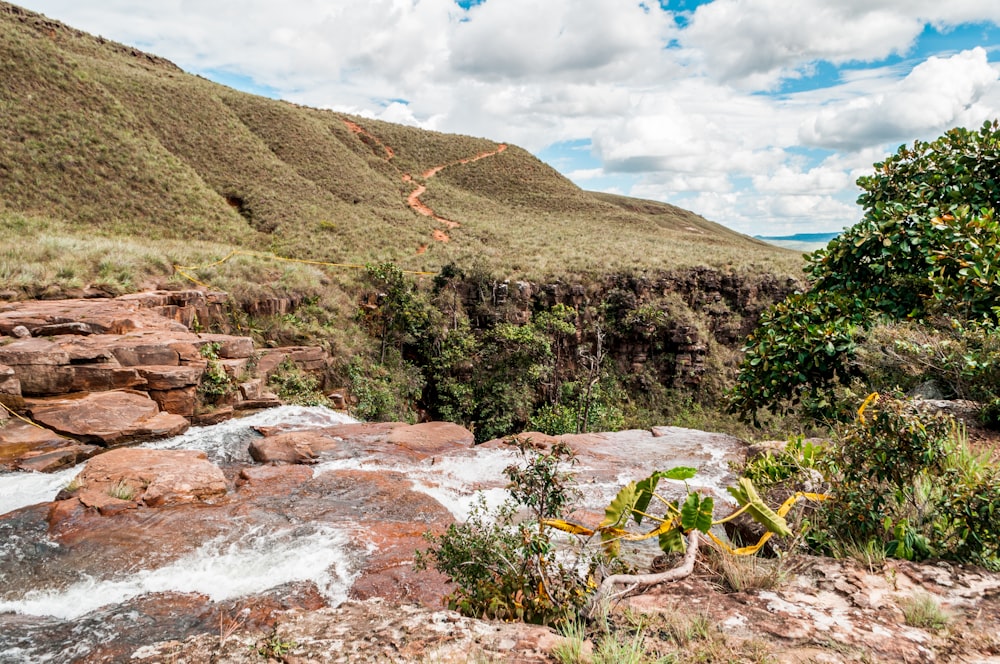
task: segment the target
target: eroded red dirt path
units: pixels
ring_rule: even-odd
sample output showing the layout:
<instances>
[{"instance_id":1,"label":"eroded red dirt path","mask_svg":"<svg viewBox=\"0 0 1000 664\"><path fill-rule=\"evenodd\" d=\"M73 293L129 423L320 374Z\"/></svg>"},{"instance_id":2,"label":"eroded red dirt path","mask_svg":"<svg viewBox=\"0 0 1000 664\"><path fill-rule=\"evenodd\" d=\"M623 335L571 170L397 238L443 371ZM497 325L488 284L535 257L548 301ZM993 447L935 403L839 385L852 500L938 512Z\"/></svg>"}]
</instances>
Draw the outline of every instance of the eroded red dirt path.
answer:
<instances>
[{"instance_id":1,"label":"eroded red dirt path","mask_svg":"<svg viewBox=\"0 0 1000 664\"><path fill-rule=\"evenodd\" d=\"M345 125L349 130L365 139L369 142L385 151L387 161L393 159L395 154L392 148L384 144L376 137L368 132L361 126L351 121L344 119L343 121Z\"/></svg>"},{"instance_id":2,"label":"eroded red dirt path","mask_svg":"<svg viewBox=\"0 0 1000 664\"><path fill-rule=\"evenodd\" d=\"M461 226L459 222L440 216L429 206L419 199L427 190L426 184L418 182L408 173L402 173L402 179L404 183L416 185L407 197L406 202L409 207L420 215L430 218L449 229L453 229ZM509 145L501 143L495 150L485 151L469 157L432 167L424 171L420 176L425 181L437 175L440 171L452 166L469 164L482 159L498 155L507 149ZM395 154L393 149L368 132L357 123L344 119L345 126L354 133L359 135L365 143L382 149L385 153L387 160L392 160ZM445 243L449 242L450 238L447 233L440 229L434 229L431 236L433 240ZM418 255L424 253L428 245L421 245L417 250Z\"/></svg>"}]
</instances>

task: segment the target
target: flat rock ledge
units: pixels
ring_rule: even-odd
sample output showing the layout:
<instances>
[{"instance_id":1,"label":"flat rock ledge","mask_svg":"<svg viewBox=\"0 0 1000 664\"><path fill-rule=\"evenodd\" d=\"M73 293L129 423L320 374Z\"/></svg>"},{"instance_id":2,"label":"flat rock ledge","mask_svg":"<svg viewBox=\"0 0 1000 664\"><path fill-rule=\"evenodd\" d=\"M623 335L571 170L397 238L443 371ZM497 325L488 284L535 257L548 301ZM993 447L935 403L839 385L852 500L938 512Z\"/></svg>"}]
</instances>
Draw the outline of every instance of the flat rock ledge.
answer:
<instances>
[{"instance_id":1,"label":"flat rock ledge","mask_svg":"<svg viewBox=\"0 0 1000 664\"><path fill-rule=\"evenodd\" d=\"M208 461L205 452L186 450L155 450L135 448L124 448L111 451L93 458L71 483L72 493L84 506L95 508L104 514L140 506L159 507L200 502L215 502L225 497L229 486L221 469Z\"/></svg>"},{"instance_id":2,"label":"flat rock ledge","mask_svg":"<svg viewBox=\"0 0 1000 664\"><path fill-rule=\"evenodd\" d=\"M549 628L517 623L488 622L467 618L451 611L433 610L415 605L396 605L377 599L362 601L349 601L336 608L313 611L292 611L280 616L272 634L283 642L296 644L283 656L282 662L344 664L431 662L443 664L462 664L479 661L496 661L540 664L554 661L550 655L554 648L565 639ZM182 642L173 641L144 646L133 652L129 661L139 664L170 661L178 663L213 662L220 664L256 664L262 660L256 649L268 640L259 633L236 632L220 643L220 634L194 636Z\"/></svg>"}]
</instances>

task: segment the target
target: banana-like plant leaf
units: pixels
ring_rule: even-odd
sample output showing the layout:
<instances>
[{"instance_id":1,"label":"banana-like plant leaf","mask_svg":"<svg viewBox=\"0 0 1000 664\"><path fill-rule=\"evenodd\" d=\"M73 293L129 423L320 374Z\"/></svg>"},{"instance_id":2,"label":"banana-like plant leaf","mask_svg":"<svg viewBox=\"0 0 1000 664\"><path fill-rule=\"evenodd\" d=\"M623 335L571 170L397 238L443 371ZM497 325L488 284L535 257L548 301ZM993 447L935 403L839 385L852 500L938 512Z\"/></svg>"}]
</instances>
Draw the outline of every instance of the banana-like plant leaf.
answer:
<instances>
[{"instance_id":1,"label":"banana-like plant leaf","mask_svg":"<svg viewBox=\"0 0 1000 664\"><path fill-rule=\"evenodd\" d=\"M674 528L659 535L659 546L665 553L684 552L686 548L685 540L680 528Z\"/></svg>"},{"instance_id":2,"label":"banana-like plant leaf","mask_svg":"<svg viewBox=\"0 0 1000 664\"><path fill-rule=\"evenodd\" d=\"M739 478L736 486L726 488L728 492L734 497L740 506L748 505L747 511L756 521L760 523L769 531L782 536L791 536L792 532L785 519L777 514L766 505L757 492L750 478Z\"/></svg>"},{"instance_id":3,"label":"banana-like plant leaf","mask_svg":"<svg viewBox=\"0 0 1000 664\"><path fill-rule=\"evenodd\" d=\"M543 525L554 528L573 535L592 536L595 531L578 524L559 519L548 518L542 520Z\"/></svg>"},{"instance_id":4,"label":"banana-like plant leaf","mask_svg":"<svg viewBox=\"0 0 1000 664\"><path fill-rule=\"evenodd\" d=\"M681 510L681 526L686 532L695 529L707 533L711 527L713 522L714 500L711 496L702 498L699 494L691 491Z\"/></svg>"},{"instance_id":5,"label":"banana-like plant leaf","mask_svg":"<svg viewBox=\"0 0 1000 664\"><path fill-rule=\"evenodd\" d=\"M660 477L663 479L667 479L681 481L685 481L694 477L697 473L697 469L690 467L679 466L666 471L660 471Z\"/></svg>"},{"instance_id":6,"label":"banana-like plant leaf","mask_svg":"<svg viewBox=\"0 0 1000 664\"><path fill-rule=\"evenodd\" d=\"M613 531L601 530L602 546L606 556L609 558L615 558L619 556L620 552L620 545L621 539Z\"/></svg>"},{"instance_id":7,"label":"banana-like plant leaf","mask_svg":"<svg viewBox=\"0 0 1000 664\"><path fill-rule=\"evenodd\" d=\"M598 526L599 531L605 528L614 528L618 526L631 515L636 503L636 482L631 482L620 490L616 496L607 507L605 511L605 517Z\"/></svg>"},{"instance_id":8,"label":"banana-like plant leaf","mask_svg":"<svg viewBox=\"0 0 1000 664\"><path fill-rule=\"evenodd\" d=\"M640 525L660 479L666 479L684 481L694 476L697 472L695 468L679 466L665 471L656 471L636 485L636 497L632 514L637 525Z\"/></svg>"}]
</instances>

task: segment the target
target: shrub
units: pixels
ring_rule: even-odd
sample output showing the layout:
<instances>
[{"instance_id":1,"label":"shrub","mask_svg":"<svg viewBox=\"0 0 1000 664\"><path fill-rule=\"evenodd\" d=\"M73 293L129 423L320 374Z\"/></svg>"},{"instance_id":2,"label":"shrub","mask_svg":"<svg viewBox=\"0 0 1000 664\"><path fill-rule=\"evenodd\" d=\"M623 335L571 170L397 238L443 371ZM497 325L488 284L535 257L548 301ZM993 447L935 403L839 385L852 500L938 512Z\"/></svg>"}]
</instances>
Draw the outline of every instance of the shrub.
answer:
<instances>
[{"instance_id":1,"label":"shrub","mask_svg":"<svg viewBox=\"0 0 1000 664\"><path fill-rule=\"evenodd\" d=\"M843 430L828 459L828 478L835 489L834 496L816 513L810 538L822 551L835 551L839 542L861 546L877 541L889 556L919 561L932 556L997 566L1000 549L1000 473L989 462L988 457L971 454L960 426L948 415L925 412L908 402L871 395L859 411L857 421Z\"/></svg>"},{"instance_id":2,"label":"shrub","mask_svg":"<svg viewBox=\"0 0 1000 664\"><path fill-rule=\"evenodd\" d=\"M456 588L447 598L449 607L470 616L548 624L562 624L573 618L586 599L587 584L574 565L557 557L555 544L542 520L560 517L575 493L565 468L574 458L572 451L564 444L556 444L546 451L533 449L530 440L519 440L514 444L522 462L508 467L504 472L510 482L511 497L492 513L481 498L465 522L451 526L440 536L426 535L433 547L418 554L417 567L431 565L456 584ZM531 517L523 520L518 514L523 507Z\"/></svg>"},{"instance_id":3,"label":"shrub","mask_svg":"<svg viewBox=\"0 0 1000 664\"><path fill-rule=\"evenodd\" d=\"M268 384L284 402L305 406L331 406L330 400L319 390L319 380L315 376L304 373L291 359L285 358L268 379Z\"/></svg>"},{"instance_id":4,"label":"shrub","mask_svg":"<svg viewBox=\"0 0 1000 664\"><path fill-rule=\"evenodd\" d=\"M221 347L220 342L211 342L200 346L199 351L200 355L206 360L206 367L197 390L208 403L215 403L234 391L235 387L219 358L218 353Z\"/></svg>"},{"instance_id":5,"label":"shrub","mask_svg":"<svg viewBox=\"0 0 1000 664\"><path fill-rule=\"evenodd\" d=\"M807 258L810 290L793 295L764 314L758 329L748 338L738 380L730 396L730 410L755 421L759 409L784 412L801 402L816 417L843 414L832 397L834 387L849 382L859 332L879 321L923 320L946 315L962 323L995 324L1000 314L1000 273L993 266L1000 244L1000 227L993 208L1000 199L1000 124L995 121L974 132L958 127L931 143L918 141L875 166L875 173L857 180L863 191L858 202L866 209L862 220Z\"/></svg>"}]
</instances>

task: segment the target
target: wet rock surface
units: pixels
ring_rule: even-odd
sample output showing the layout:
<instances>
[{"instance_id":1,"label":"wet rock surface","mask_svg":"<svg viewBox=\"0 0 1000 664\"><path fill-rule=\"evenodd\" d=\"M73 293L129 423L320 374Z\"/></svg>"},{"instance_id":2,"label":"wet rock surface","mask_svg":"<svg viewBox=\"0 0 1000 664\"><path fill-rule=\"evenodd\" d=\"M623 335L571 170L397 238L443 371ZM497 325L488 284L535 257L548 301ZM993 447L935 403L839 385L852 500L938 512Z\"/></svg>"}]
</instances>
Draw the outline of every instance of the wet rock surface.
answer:
<instances>
[{"instance_id":1,"label":"wet rock surface","mask_svg":"<svg viewBox=\"0 0 1000 664\"><path fill-rule=\"evenodd\" d=\"M70 662L262 662L260 653L272 639L297 644L285 654L285 662L379 662L551 661L558 634L545 628L474 621L440 609L450 586L440 574L412 569L415 550L426 548L425 532L440 532L466 513L479 491L493 504L503 498L504 470L517 456L502 440L473 448L467 431L453 425L335 424L329 411L304 409L289 420L277 411L241 426L238 420L177 438L177 449L120 448L92 458L67 498L20 509L0 517L0 661L35 661L73 653ZM781 561L781 581L768 590L723 591L720 577L701 566L692 577L624 600L618 607L654 626L657 616L702 615L712 631L736 642L760 640L778 662L988 662L1000 655L1000 576L971 567L891 562L873 571L850 561L792 556ZM585 523L602 518L603 507L624 481L645 476L651 469L687 465L700 469L691 485L715 494L733 479L727 462L746 453L743 443L727 436L667 427L654 430L562 436L578 455L574 470L584 494L578 516ZM911 597L931 595L952 618L943 630L906 626L901 606ZM269 445L307 458L253 462L249 449ZM556 439L531 433L534 444L549 445ZM33 594L28 598L22 579L32 579ZM664 492L684 490L665 481ZM203 444L206 451L182 449Z\"/></svg>"},{"instance_id":2,"label":"wet rock surface","mask_svg":"<svg viewBox=\"0 0 1000 664\"><path fill-rule=\"evenodd\" d=\"M209 423L231 417L236 411L281 405L279 399L265 389L266 378L284 361L323 380L329 357L321 347L299 347L256 352L250 337L192 331L190 326L215 324L226 329L226 294L191 291L154 291L113 298L15 302L0 304L0 405L34 419L42 426L67 439L57 459L48 464L35 457L54 451L46 438L27 443L19 433L8 435L0 430L0 465L49 472L64 466L71 457L69 448L83 443L107 447L136 443L146 439L176 435L190 422ZM233 385L206 397L198 391L211 361L224 371ZM263 361L264 371L255 370L258 354ZM10 418L4 409L0 421Z\"/></svg>"}]
</instances>

